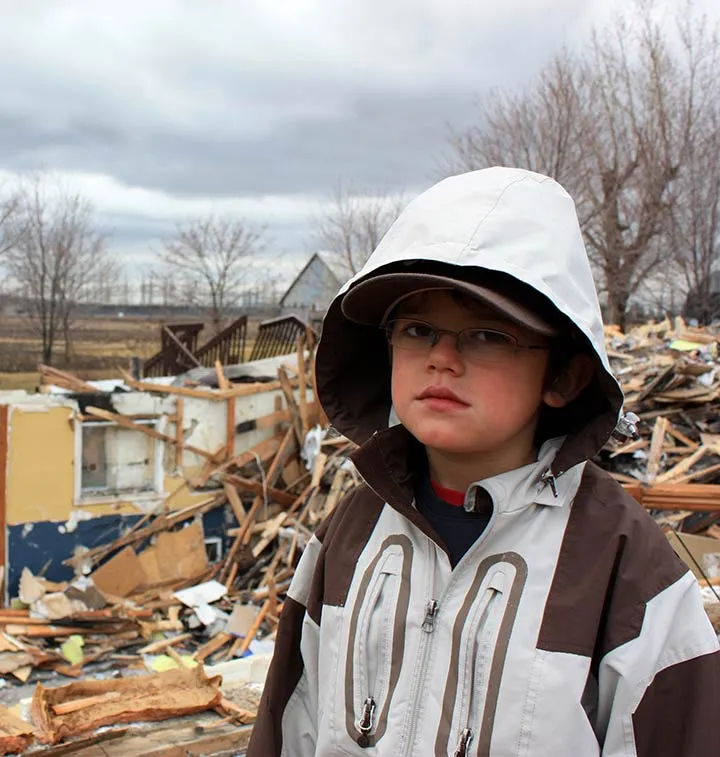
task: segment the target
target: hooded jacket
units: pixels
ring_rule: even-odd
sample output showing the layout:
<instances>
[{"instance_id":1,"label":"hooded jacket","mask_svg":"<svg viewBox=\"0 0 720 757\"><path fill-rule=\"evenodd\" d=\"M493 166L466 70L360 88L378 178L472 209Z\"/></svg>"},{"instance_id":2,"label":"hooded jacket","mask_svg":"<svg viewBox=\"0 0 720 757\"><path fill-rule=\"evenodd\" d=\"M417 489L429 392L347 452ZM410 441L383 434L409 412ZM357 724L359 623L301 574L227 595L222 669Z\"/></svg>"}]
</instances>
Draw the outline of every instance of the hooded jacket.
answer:
<instances>
[{"instance_id":1,"label":"hooded jacket","mask_svg":"<svg viewBox=\"0 0 720 757\"><path fill-rule=\"evenodd\" d=\"M707 757L720 754L720 734L715 723L720 706L720 652L694 580L645 511L608 475L589 461L610 438L620 413L623 395L609 368L598 301L573 202L556 181L524 170L492 168L445 179L412 201L362 269L339 293L326 315L316 363L318 395L334 427L361 446L352 458L365 483L343 500L313 536L300 561L284 605L273 657L248 757L329 757L333 755L499 757ZM414 507L413 493L422 447L391 418L389 352L381 329L358 325L343 316L342 301L349 288L379 273L408 270L455 272L460 265L468 275L519 279L549 300L596 358L595 379L568 409L543 418L537 463L474 483L466 494L466 508L480 495L491 498L493 513L486 530L453 569L442 541Z\"/></svg>"}]
</instances>

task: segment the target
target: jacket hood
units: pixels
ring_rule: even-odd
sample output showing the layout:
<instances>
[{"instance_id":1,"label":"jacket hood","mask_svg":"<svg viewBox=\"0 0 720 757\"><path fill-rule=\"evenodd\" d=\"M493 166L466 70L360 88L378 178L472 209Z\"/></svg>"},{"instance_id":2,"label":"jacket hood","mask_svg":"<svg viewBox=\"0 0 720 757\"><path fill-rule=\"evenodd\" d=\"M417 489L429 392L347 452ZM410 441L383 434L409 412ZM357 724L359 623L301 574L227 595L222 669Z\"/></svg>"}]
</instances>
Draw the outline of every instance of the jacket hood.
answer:
<instances>
[{"instance_id":1,"label":"jacket hood","mask_svg":"<svg viewBox=\"0 0 720 757\"><path fill-rule=\"evenodd\" d=\"M592 383L566 409L549 411L541 419L543 441L560 435L567 437L552 466L555 476L598 452L614 431L623 402L621 389L610 371L598 299L573 200L557 182L545 176L518 169L495 167L446 178L413 200L395 222L361 270L338 293L327 312L318 349L316 369L318 396L334 428L359 445L389 426L391 414L389 349L382 328L358 324L344 315L342 305L345 294L357 284L382 273L416 272L467 278L502 288L514 279L535 290L565 324L569 339L578 338L595 358L596 370Z\"/></svg>"}]
</instances>

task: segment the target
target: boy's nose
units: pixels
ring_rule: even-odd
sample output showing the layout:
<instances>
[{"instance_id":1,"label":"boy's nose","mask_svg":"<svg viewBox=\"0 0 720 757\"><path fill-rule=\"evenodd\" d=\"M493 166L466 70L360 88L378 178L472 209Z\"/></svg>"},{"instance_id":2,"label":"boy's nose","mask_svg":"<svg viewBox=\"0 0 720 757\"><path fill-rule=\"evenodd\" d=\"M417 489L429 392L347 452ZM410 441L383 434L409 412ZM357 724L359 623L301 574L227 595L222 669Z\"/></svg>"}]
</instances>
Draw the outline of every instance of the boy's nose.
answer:
<instances>
[{"instance_id":1,"label":"boy's nose","mask_svg":"<svg viewBox=\"0 0 720 757\"><path fill-rule=\"evenodd\" d=\"M430 350L428 354L428 366L438 370L449 370L455 373L461 373L464 369L464 362L462 357L457 348L457 336L449 334L442 334L437 342Z\"/></svg>"}]
</instances>

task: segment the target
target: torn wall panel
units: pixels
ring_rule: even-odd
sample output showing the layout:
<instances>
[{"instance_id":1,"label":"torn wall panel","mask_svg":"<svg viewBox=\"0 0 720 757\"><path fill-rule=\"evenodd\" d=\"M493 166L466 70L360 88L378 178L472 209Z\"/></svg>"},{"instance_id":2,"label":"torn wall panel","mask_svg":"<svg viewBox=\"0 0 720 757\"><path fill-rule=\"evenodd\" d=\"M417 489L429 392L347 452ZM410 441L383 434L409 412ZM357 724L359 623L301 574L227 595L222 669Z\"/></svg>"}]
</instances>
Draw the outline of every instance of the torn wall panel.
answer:
<instances>
[{"instance_id":1,"label":"torn wall panel","mask_svg":"<svg viewBox=\"0 0 720 757\"><path fill-rule=\"evenodd\" d=\"M7 575L7 589L10 596L17 596L22 569L27 566L36 576L45 568L44 578L54 581L70 581L73 576L71 569L62 565L62 561L72 555L77 547L93 548L110 542L124 534L141 516L136 515L98 517L77 522L75 530L61 533L59 529L65 526L65 522L37 522L33 524L21 524L9 527L7 536L8 550ZM219 539L224 551L232 540L226 534L225 511L223 507L202 515L204 539Z\"/></svg>"}]
</instances>

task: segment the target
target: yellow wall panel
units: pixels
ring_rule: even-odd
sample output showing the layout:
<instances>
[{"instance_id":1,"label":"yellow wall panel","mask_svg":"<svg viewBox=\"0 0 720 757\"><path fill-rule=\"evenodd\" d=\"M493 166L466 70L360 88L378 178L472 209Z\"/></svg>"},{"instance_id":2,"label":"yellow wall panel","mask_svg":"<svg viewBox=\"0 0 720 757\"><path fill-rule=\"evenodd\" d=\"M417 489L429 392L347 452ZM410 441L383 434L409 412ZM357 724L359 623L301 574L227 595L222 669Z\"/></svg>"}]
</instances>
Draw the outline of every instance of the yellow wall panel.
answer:
<instances>
[{"instance_id":1,"label":"yellow wall panel","mask_svg":"<svg viewBox=\"0 0 720 757\"><path fill-rule=\"evenodd\" d=\"M67 521L74 509L81 509L96 515L137 513L140 509L129 504L113 503L76 508L73 503L74 487L74 436L73 409L66 407L53 407L25 409L20 405L10 408L8 436L7 500L6 521L8 525L42 521Z\"/></svg>"}]
</instances>

